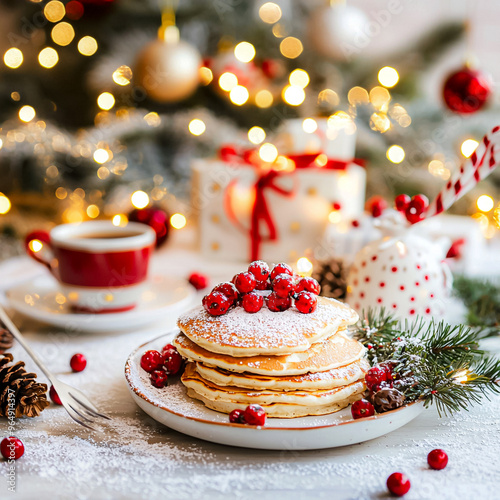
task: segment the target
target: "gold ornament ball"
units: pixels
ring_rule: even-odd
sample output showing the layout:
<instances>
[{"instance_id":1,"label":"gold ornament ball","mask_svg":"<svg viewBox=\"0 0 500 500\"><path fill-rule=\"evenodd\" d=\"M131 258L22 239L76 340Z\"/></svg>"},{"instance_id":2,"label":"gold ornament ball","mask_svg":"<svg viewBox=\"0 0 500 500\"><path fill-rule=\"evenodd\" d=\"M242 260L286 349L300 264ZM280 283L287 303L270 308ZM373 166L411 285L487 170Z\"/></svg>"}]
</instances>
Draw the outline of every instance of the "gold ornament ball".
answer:
<instances>
[{"instance_id":1,"label":"gold ornament ball","mask_svg":"<svg viewBox=\"0 0 500 500\"><path fill-rule=\"evenodd\" d=\"M137 83L145 89L149 97L159 102L177 102L189 97L197 88L200 82L200 75L199 71L202 62L201 57L197 50L190 44L181 40L177 42L168 42L161 40L155 40L146 46L138 56L135 73Z\"/></svg>"}]
</instances>

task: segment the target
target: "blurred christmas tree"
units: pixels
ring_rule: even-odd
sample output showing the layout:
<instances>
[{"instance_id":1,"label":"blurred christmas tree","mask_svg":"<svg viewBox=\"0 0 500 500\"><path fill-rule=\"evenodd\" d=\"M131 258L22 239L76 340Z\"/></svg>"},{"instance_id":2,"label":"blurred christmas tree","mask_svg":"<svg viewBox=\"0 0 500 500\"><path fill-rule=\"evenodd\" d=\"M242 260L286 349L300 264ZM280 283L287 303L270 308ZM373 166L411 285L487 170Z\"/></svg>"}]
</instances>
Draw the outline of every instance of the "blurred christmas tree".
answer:
<instances>
[{"instance_id":1,"label":"blurred christmas tree","mask_svg":"<svg viewBox=\"0 0 500 500\"><path fill-rule=\"evenodd\" d=\"M368 159L369 192L391 197L400 192L435 194L459 164L459 147L465 137L481 137L495 122L494 110L480 111L481 120L469 121L426 101L420 84L429 68L465 34L462 24L446 23L425 33L413 47L405 47L379 58L364 56L364 49L376 24L352 3L295 1L239 2L230 0L167 2L152 0L120 0L22 1L0 1L9 46L5 48L0 86L0 138L1 214L42 213L53 221L76 221L129 212L133 192L144 191L139 207L149 202L176 207L186 197L191 157L213 155L224 142L259 146L288 118L326 116L355 122L358 136L357 155ZM479 191L475 190L455 208L472 214ZM491 176L480 190L495 196L499 176ZM471 155L475 141L462 144L463 155ZM314 127L314 120L304 122L304 129Z\"/></svg>"}]
</instances>

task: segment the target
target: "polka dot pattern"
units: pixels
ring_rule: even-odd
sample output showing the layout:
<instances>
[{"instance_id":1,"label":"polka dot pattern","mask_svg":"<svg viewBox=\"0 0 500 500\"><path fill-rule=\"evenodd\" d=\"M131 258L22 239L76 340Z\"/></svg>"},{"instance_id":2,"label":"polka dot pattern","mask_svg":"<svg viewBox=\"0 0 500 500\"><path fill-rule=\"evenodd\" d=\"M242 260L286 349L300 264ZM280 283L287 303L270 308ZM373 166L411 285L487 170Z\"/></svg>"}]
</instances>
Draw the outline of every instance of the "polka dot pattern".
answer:
<instances>
[{"instance_id":1,"label":"polka dot pattern","mask_svg":"<svg viewBox=\"0 0 500 500\"><path fill-rule=\"evenodd\" d=\"M358 312L369 307L389 307L401 318L409 318L419 315L437 318L442 318L444 311L443 300L448 294L444 278L442 256L431 253L431 243L424 238L415 234L407 233L399 238L394 238L391 245L387 245L387 240L379 240L371 243L365 247L356 255L348 280L349 290L348 299Z\"/></svg>"}]
</instances>

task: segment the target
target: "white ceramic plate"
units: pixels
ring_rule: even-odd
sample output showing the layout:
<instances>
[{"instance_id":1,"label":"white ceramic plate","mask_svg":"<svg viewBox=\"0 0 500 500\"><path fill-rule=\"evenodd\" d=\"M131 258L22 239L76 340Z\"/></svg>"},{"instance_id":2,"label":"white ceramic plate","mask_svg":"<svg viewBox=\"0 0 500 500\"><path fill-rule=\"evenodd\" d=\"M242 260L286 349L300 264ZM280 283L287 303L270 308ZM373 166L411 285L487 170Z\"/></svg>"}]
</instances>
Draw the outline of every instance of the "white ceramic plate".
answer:
<instances>
[{"instance_id":1,"label":"white ceramic plate","mask_svg":"<svg viewBox=\"0 0 500 500\"><path fill-rule=\"evenodd\" d=\"M331 415L290 419L268 419L265 426L261 428L229 423L227 415L206 408L202 403L187 396L184 387L176 376L164 389L154 388L149 381L149 376L140 366L140 358L147 349L160 349L171 340L179 331L174 331L143 344L130 355L125 365L125 374L133 399L146 413L159 422L182 433L198 438L221 444L259 449L280 450L306 450L336 447L358 443L379 437L397 429L411 421L423 411L423 404L419 402L379 415L353 421L349 407Z\"/></svg>"},{"instance_id":2,"label":"white ceramic plate","mask_svg":"<svg viewBox=\"0 0 500 500\"><path fill-rule=\"evenodd\" d=\"M168 314L178 315L193 304L195 294L194 290L185 280L161 276L153 276L150 281L150 286L143 292L141 302L134 310L116 313L86 314L72 312L56 281L51 276L43 275L15 286L6 291L6 297L9 304L16 311L41 322L76 331L95 332L105 332L137 329L161 320Z\"/></svg>"}]
</instances>

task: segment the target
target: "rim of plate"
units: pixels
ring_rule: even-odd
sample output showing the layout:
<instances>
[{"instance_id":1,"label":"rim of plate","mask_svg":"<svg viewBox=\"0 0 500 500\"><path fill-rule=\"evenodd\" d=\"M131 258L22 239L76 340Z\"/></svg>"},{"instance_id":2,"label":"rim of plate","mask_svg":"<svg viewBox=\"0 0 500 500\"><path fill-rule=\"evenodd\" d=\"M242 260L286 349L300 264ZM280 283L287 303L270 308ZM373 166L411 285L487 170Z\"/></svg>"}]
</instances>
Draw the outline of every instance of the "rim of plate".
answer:
<instances>
[{"instance_id":1,"label":"rim of plate","mask_svg":"<svg viewBox=\"0 0 500 500\"><path fill-rule=\"evenodd\" d=\"M156 404L143 394L143 392L132 383L130 376L130 372L132 365L132 359L139 350L163 337L170 335L178 330L175 329L154 338L140 345L129 355L125 364L125 377L129 386L137 396L153 406L176 416L189 420L205 424L246 429L250 431L254 430L265 431L291 431L289 430L299 431L328 428L333 427L376 420L388 417L407 408L418 404L422 404L421 400L415 401L394 410L393 410L361 419L316 426L306 427L275 427L263 426L258 428L249 426L244 424L217 422L201 418L187 416L181 413L176 412L164 406Z\"/></svg>"}]
</instances>

